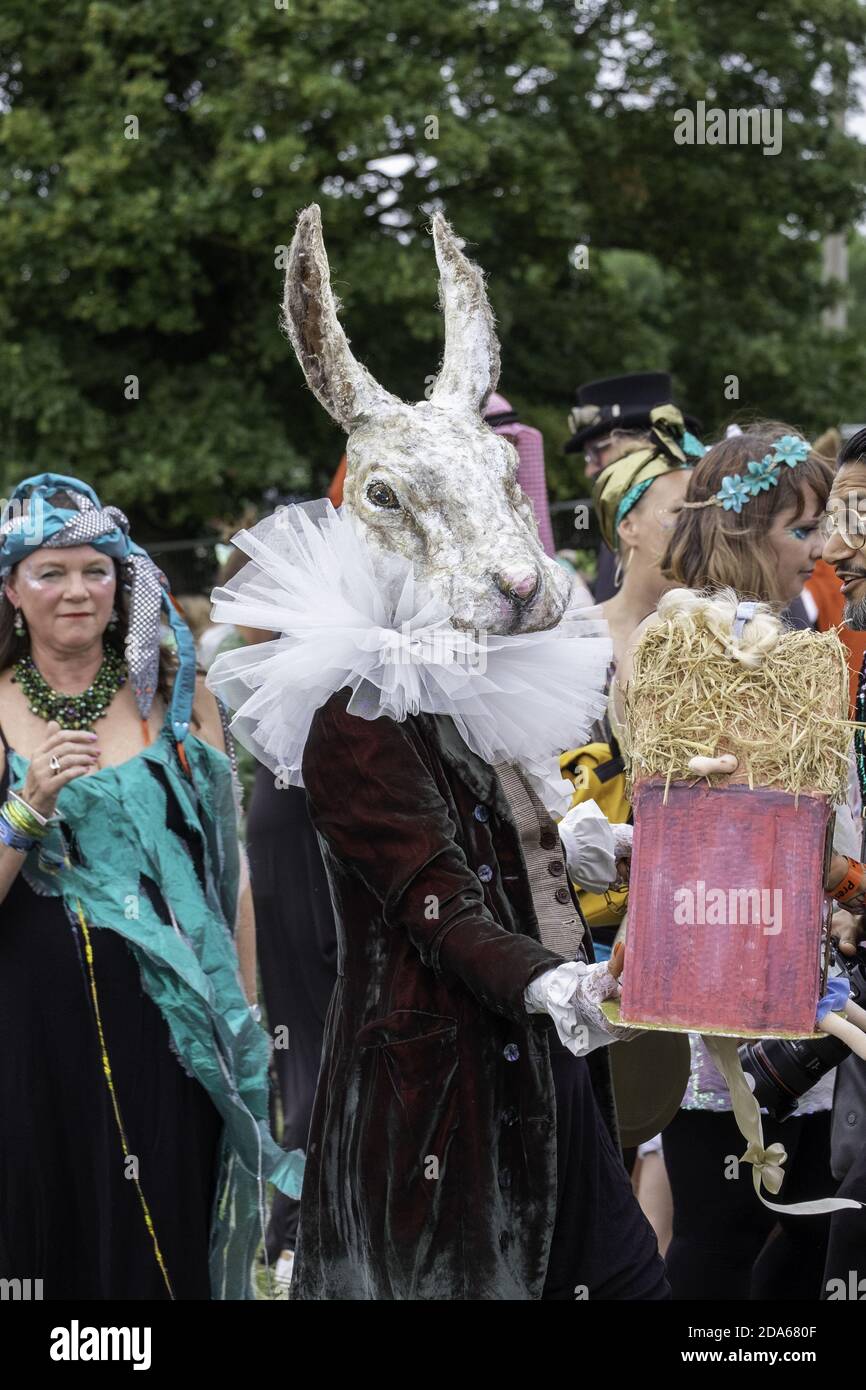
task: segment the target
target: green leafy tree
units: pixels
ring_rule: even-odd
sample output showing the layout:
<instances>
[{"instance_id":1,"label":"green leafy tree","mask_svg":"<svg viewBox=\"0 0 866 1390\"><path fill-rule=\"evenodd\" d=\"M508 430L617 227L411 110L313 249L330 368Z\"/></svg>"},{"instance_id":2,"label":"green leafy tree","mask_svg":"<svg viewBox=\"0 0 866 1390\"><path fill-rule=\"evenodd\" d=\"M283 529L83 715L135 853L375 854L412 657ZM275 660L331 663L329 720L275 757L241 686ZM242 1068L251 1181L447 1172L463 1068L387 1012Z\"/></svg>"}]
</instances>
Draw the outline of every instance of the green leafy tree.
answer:
<instances>
[{"instance_id":1,"label":"green leafy tree","mask_svg":"<svg viewBox=\"0 0 866 1390\"><path fill-rule=\"evenodd\" d=\"M863 335L821 333L820 238L854 224L864 207L864 150L834 122L850 70L863 56L864 9L858 0L766 0L758 11L714 0L585 0L459 0L442 7L411 0L192 0L121 4L111 0L70 0L56 7L4 0L0 31L0 486L38 469L80 473L131 513L143 537L195 535L260 499L265 488L320 493L338 461L344 441L307 391L278 325L282 254L301 206L321 201L334 279L354 348L391 390L418 399L438 364L441 331L427 218L441 204L486 270L504 344L503 390L546 428L552 491L568 497L584 489L577 458L561 458L567 409L578 381L622 370L668 366L681 395L711 434L737 409L770 412L812 429L862 411ZM723 107L770 106L783 112L783 149L677 145L676 112L701 100ZM737 375L740 400L725 399L723 382Z\"/></svg>"}]
</instances>

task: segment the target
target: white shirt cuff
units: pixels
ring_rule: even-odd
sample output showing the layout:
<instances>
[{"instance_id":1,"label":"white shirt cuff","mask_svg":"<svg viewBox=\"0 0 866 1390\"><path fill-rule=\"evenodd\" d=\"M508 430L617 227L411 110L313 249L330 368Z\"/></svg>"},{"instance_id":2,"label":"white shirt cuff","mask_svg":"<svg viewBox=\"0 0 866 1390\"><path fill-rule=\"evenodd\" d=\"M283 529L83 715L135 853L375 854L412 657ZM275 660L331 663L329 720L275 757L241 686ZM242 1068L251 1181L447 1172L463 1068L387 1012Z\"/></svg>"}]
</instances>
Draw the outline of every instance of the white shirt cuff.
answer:
<instances>
[{"instance_id":1,"label":"white shirt cuff","mask_svg":"<svg viewBox=\"0 0 866 1390\"><path fill-rule=\"evenodd\" d=\"M605 962L590 965L574 960L555 967L532 980L524 992L524 1002L528 1013L547 1013L553 1020L559 1039L567 1049L577 1056L585 1055L599 1047L609 1045L612 1041L636 1037L636 1030L619 1027L608 1022L599 1005L606 998L617 998L620 992L618 983L610 974Z\"/></svg>"}]
</instances>

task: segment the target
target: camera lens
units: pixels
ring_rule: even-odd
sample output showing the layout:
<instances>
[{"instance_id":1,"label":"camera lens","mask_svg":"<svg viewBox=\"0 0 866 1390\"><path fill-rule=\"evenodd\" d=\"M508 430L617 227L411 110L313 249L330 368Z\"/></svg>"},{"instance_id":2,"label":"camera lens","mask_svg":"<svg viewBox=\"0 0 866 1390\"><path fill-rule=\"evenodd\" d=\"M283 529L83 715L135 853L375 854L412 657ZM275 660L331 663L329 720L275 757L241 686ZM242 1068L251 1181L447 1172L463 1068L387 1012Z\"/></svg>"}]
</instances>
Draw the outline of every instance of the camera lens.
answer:
<instances>
[{"instance_id":1,"label":"camera lens","mask_svg":"<svg viewBox=\"0 0 866 1390\"><path fill-rule=\"evenodd\" d=\"M800 1097L850 1054L846 1045L838 1039L829 1037L820 1041L806 1040L763 1039L740 1046L739 1053L744 1072L754 1080L753 1091L758 1102L774 1119L783 1120L793 1113Z\"/></svg>"}]
</instances>

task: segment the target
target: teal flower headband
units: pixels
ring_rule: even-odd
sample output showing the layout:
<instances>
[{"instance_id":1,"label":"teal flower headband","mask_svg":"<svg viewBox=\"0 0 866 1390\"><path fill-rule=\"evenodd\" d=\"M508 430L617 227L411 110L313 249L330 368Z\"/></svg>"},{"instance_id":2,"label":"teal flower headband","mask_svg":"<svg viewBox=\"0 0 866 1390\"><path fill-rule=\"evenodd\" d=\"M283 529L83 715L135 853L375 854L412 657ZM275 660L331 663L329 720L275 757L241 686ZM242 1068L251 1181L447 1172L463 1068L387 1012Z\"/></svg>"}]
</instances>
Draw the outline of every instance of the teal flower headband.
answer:
<instances>
[{"instance_id":1,"label":"teal flower headband","mask_svg":"<svg viewBox=\"0 0 866 1390\"><path fill-rule=\"evenodd\" d=\"M796 435L785 435L775 443L772 454L766 454L760 462L752 460L747 462L745 474L734 474L723 477L719 491L710 498L699 502L688 502L682 505L692 508L713 505L740 513L744 505L764 491L777 485L783 466L793 468L808 457L811 445Z\"/></svg>"}]
</instances>

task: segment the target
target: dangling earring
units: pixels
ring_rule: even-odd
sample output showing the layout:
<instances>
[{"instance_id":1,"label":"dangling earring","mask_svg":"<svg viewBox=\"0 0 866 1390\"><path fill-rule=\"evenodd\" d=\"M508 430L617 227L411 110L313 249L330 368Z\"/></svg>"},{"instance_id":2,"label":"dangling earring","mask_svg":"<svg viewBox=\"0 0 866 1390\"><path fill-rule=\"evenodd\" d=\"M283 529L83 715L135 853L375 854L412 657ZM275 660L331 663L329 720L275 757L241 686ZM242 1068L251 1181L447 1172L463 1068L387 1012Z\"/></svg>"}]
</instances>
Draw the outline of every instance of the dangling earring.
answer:
<instances>
[{"instance_id":1,"label":"dangling earring","mask_svg":"<svg viewBox=\"0 0 866 1390\"><path fill-rule=\"evenodd\" d=\"M117 611L113 608L112 613L107 625L110 630L116 628L118 621L118 616Z\"/></svg>"},{"instance_id":2,"label":"dangling earring","mask_svg":"<svg viewBox=\"0 0 866 1390\"><path fill-rule=\"evenodd\" d=\"M625 559L620 551L617 553L617 557L614 574L614 584L617 589L621 587L626 572L629 566L632 551L629 549L625 551Z\"/></svg>"},{"instance_id":3,"label":"dangling earring","mask_svg":"<svg viewBox=\"0 0 866 1390\"><path fill-rule=\"evenodd\" d=\"M24 635L25 629L22 611L20 607L16 605L14 622L13 624L16 635L20 637Z\"/></svg>"}]
</instances>

